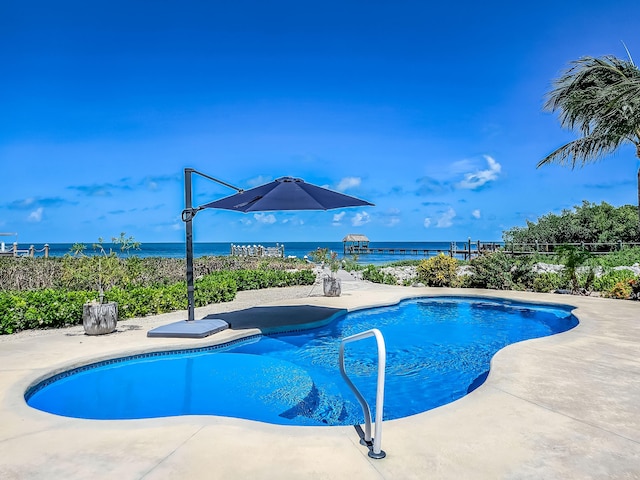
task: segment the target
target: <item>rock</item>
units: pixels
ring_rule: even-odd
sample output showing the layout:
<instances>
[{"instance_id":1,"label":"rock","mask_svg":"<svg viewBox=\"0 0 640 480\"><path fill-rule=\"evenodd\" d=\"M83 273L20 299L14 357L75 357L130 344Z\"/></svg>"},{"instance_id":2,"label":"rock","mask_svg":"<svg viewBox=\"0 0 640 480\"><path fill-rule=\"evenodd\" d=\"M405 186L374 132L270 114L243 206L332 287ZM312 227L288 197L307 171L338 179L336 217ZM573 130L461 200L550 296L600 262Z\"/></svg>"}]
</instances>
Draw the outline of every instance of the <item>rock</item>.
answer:
<instances>
[{"instance_id":1,"label":"rock","mask_svg":"<svg viewBox=\"0 0 640 480\"><path fill-rule=\"evenodd\" d=\"M462 265L464 266L459 266L456 271L457 276L471 276L474 274L471 266L469 265Z\"/></svg>"},{"instance_id":2,"label":"rock","mask_svg":"<svg viewBox=\"0 0 640 480\"><path fill-rule=\"evenodd\" d=\"M537 274L548 273L558 273L565 269L563 265L548 264L540 262L532 265L532 271Z\"/></svg>"},{"instance_id":3,"label":"rock","mask_svg":"<svg viewBox=\"0 0 640 480\"><path fill-rule=\"evenodd\" d=\"M615 267L612 269L618 271L621 270L629 270L633 272L636 276L640 275L640 264L637 263L633 265L629 267L630 266L623 266Z\"/></svg>"},{"instance_id":4,"label":"rock","mask_svg":"<svg viewBox=\"0 0 640 480\"><path fill-rule=\"evenodd\" d=\"M397 279L397 283L401 285L412 282L417 275L417 267L413 266L406 266L402 267L384 267L379 270L384 273L393 275Z\"/></svg>"}]
</instances>

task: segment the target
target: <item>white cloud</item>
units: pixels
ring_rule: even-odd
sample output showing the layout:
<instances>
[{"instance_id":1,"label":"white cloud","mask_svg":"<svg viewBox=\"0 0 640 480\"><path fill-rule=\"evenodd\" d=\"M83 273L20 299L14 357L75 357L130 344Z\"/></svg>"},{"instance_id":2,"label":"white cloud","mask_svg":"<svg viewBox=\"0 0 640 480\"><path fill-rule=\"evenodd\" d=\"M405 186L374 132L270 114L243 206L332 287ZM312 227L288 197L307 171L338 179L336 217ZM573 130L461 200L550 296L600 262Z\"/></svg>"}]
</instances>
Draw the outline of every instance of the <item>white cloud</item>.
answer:
<instances>
[{"instance_id":1,"label":"white cloud","mask_svg":"<svg viewBox=\"0 0 640 480\"><path fill-rule=\"evenodd\" d=\"M361 182L361 178L357 177L344 177L339 183L336 188L336 190L343 192L351 188L360 186Z\"/></svg>"},{"instance_id":2,"label":"white cloud","mask_svg":"<svg viewBox=\"0 0 640 480\"><path fill-rule=\"evenodd\" d=\"M42 219L43 209L44 208L40 207L30 213L27 219L28 221L33 222L40 222Z\"/></svg>"},{"instance_id":3,"label":"white cloud","mask_svg":"<svg viewBox=\"0 0 640 480\"><path fill-rule=\"evenodd\" d=\"M252 225L252 221L248 218L241 218L240 221L244 226L248 226Z\"/></svg>"},{"instance_id":4,"label":"white cloud","mask_svg":"<svg viewBox=\"0 0 640 480\"><path fill-rule=\"evenodd\" d=\"M369 223L370 219L370 217L368 213L364 212L360 212L355 214L352 220L352 226L361 226L367 223Z\"/></svg>"},{"instance_id":5,"label":"white cloud","mask_svg":"<svg viewBox=\"0 0 640 480\"><path fill-rule=\"evenodd\" d=\"M460 160L452 163L448 168L450 174L457 176L475 168L476 167L473 161L468 159L463 159L465 160Z\"/></svg>"},{"instance_id":6,"label":"white cloud","mask_svg":"<svg viewBox=\"0 0 640 480\"><path fill-rule=\"evenodd\" d=\"M272 177L265 176L261 175L258 176L248 180L247 184L251 187L259 186L272 181Z\"/></svg>"},{"instance_id":7,"label":"white cloud","mask_svg":"<svg viewBox=\"0 0 640 480\"><path fill-rule=\"evenodd\" d=\"M456 216L456 212L452 209L454 208L450 208L439 217L436 223L436 228L447 228L453 225L452 219Z\"/></svg>"},{"instance_id":8,"label":"white cloud","mask_svg":"<svg viewBox=\"0 0 640 480\"><path fill-rule=\"evenodd\" d=\"M398 217L388 217L386 222L386 226L392 227L400 223L400 218Z\"/></svg>"},{"instance_id":9,"label":"white cloud","mask_svg":"<svg viewBox=\"0 0 640 480\"><path fill-rule=\"evenodd\" d=\"M257 213L253 215L254 219L259 223L268 224L272 224L276 222L276 217L272 214L261 213Z\"/></svg>"},{"instance_id":10,"label":"white cloud","mask_svg":"<svg viewBox=\"0 0 640 480\"><path fill-rule=\"evenodd\" d=\"M333 223L336 224L340 224L346 213L347 212L339 212L341 213L334 214L333 217Z\"/></svg>"},{"instance_id":11,"label":"white cloud","mask_svg":"<svg viewBox=\"0 0 640 480\"><path fill-rule=\"evenodd\" d=\"M481 217L481 213L479 209L474 209L471 214L474 218L479 219Z\"/></svg>"},{"instance_id":12,"label":"white cloud","mask_svg":"<svg viewBox=\"0 0 640 480\"><path fill-rule=\"evenodd\" d=\"M301 219L297 217L293 217L293 218L284 219L281 223L283 224L295 226L299 226L304 225L304 221Z\"/></svg>"},{"instance_id":13,"label":"white cloud","mask_svg":"<svg viewBox=\"0 0 640 480\"><path fill-rule=\"evenodd\" d=\"M334 214L333 216L332 225L335 226L340 226L342 225L342 221L346 213L347 212L341 212L337 214Z\"/></svg>"},{"instance_id":14,"label":"white cloud","mask_svg":"<svg viewBox=\"0 0 640 480\"><path fill-rule=\"evenodd\" d=\"M498 175L501 171L501 165L495 161L492 157L485 155L484 158L486 159L489 169L476 171L475 173L466 173L464 176L464 180L458 184L459 188L468 189L477 189L489 182L497 179Z\"/></svg>"},{"instance_id":15,"label":"white cloud","mask_svg":"<svg viewBox=\"0 0 640 480\"><path fill-rule=\"evenodd\" d=\"M424 228L429 228L431 224L431 218L428 217L424 219Z\"/></svg>"}]
</instances>

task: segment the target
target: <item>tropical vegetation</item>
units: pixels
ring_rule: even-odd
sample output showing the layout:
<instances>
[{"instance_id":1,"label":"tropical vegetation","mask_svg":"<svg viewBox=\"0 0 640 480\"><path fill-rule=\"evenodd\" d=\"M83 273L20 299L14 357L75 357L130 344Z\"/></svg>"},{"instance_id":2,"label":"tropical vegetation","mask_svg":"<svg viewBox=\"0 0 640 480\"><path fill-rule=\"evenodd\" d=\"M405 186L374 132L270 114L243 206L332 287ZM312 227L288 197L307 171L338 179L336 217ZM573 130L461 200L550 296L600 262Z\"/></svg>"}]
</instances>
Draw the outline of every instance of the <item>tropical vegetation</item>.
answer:
<instances>
[{"instance_id":1,"label":"tropical vegetation","mask_svg":"<svg viewBox=\"0 0 640 480\"><path fill-rule=\"evenodd\" d=\"M527 221L525 227L514 227L503 232L503 241L508 244L563 243L590 243L613 244L620 242L637 242L637 208L631 205L615 207L605 202L598 204L583 201L582 205L576 206L572 209L565 209L559 214L550 213L542 216L535 221Z\"/></svg>"},{"instance_id":2,"label":"tropical vegetation","mask_svg":"<svg viewBox=\"0 0 640 480\"><path fill-rule=\"evenodd\" d=\"M123 258L102 255L73 257L69 255L61 258L0 258L0 335L27 329L61 327L82 323L82 307L84 303L95 298L99 294L95 272L98 262L108 261L110 283L104 294L107 300L118 302L119 318L129 318L162 313L187 308L184 260L167 258L141 258L134 256ZM315 273L304 263L286 259L266 259L227 257L202 257L195 260L195 306L234 300L237 291L296 285L312 285L315 281Z\"/></svg>"},{"instance_id":3,"label":"tropical vegetation","mask_svg":"<svg viewBox=\"0 0 640 480\"><path fill-rule=\"evenodd\" d=\"M545 108L551 112L558 112L561 126L579 134L578 138L558 148L539 162L538 166L555 163L575 167L598 161L613 153L624 144L632 144L636 150L636 155L640 160L640 70L631 59L623 60L613 56L595 57L584 57L572 62L570 67L555 80L552 90L548 93ZM640 238L640 167L638 173L638 201L636 231L636 238Z\"/></svg>"}]
</instances>

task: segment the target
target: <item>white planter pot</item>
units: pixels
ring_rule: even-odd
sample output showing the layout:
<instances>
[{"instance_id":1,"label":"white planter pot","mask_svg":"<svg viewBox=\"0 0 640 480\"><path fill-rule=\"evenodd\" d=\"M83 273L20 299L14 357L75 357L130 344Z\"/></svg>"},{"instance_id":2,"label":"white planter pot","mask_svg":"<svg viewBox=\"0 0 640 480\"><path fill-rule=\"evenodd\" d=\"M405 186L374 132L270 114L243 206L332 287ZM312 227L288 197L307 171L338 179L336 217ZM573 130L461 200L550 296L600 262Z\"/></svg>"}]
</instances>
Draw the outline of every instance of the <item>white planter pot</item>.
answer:
<instances>
[{"instance_id":1,"label":"white planter pot","mask_svg":"<svg viewBox=\"0 0 640 480\"><path fill-rule=\"evenodd\" d=\"M341 295L341 284L340 279L328 276L323 278L323 287L324 295L330 297L337 297Z\"/></svg>"},{"instance_id":2,"label":"white planter pot","mask_svg":"<svg viewBox=\"0 0 640 480\"><path fill-rule=\"evenodd\" d=\"M86 335L99 335L111 333L116 329L118 314L117 307L117 303L113 302L101 304L96 302L92 302L83 304L83 324Z\"/></svg>"}]
</instances>

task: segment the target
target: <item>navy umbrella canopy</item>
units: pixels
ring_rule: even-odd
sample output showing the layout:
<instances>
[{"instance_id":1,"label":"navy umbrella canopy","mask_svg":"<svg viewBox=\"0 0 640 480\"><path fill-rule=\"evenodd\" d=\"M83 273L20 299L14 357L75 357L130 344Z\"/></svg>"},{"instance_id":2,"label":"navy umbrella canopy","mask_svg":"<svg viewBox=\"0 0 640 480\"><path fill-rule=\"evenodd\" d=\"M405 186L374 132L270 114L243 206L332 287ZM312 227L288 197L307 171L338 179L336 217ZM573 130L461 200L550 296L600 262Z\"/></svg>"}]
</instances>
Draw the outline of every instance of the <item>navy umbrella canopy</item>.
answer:
<instances>
[{"instance_id":1,"label":"navy umbrella canopy","mask_svg":"<svg viewBox=\"0 0 640 480\"><path fill-rule=\"evenodd\" d=\"M148 332L148 337L202 338L228 327L228 324L221 319L206 319L195 322L193 259L193 242L192 223L195 216L200 210L211 208L247 212L301 210L325 210L350 207L367 206L375 206L369 202L305 182L301 179L290 177L283 177L269 183L246 191L203 173L190 168L185 168L185 208L182 213L182 219L185 224L186 243L187 320L156 328ZM239 193L193 208L192 203L192 174L196 174L237 191Z\"/></svg>"},{"instance_id":2,"label":"navy umbrella canopy","mask_svg":"<svg viewBox=\"0 0 640 480\"><path fill-rule=\"evenodd\" d=\"M245 212L297 210L327 210L347 207L366 206L373 206L373 204L363 200L311 184L299 178L283 177L267 184L234 194L228 197L202 205L199 209L214 208Z\"/></svg>"}]
</instances>

